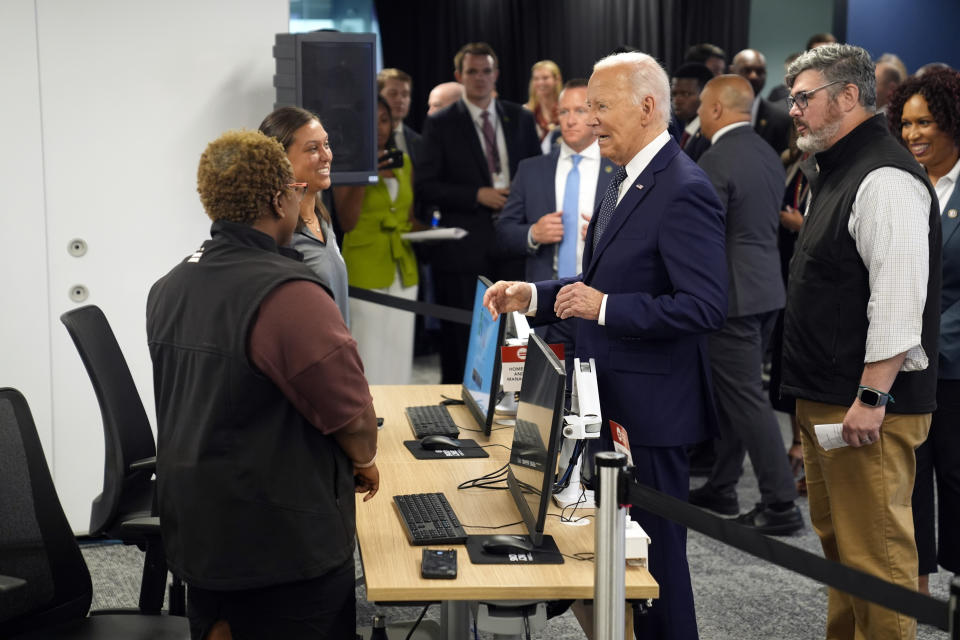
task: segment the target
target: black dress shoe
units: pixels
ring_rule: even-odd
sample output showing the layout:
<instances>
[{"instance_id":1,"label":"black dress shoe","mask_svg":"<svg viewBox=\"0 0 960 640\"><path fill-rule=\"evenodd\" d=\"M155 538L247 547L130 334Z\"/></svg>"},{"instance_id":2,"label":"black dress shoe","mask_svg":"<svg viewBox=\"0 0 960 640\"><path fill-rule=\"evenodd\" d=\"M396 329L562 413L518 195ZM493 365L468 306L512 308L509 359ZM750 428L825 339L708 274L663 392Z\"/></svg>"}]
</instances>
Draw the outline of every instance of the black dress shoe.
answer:
<instances>
[{"instance_id":1,"label":"black dress shoe","mask_svg":"<svg viewBox=\"0 0 960 640\"><path fill-rule=\"evenodd\" d=\"M737 497L735 493L724 494L716 490L708 483L697 489L691 490L689 494L689 503L696 506L712 512L718 515L729 517L737 516L739 512L739 505Z\"/></svg>"},{"instance_id":2,"label":"black dress shoe","mask_svg":"<svg viewBox=\"0 0 960 640\"><path fill-rule=\"evenodd\" d=\"M767 535L788 535L800 530L805 526L799 509L796 505L783 511L776 511L765 505L758 503L752 510L737 517L736 521L745 526Z\"/></svg>"}]
</instances>

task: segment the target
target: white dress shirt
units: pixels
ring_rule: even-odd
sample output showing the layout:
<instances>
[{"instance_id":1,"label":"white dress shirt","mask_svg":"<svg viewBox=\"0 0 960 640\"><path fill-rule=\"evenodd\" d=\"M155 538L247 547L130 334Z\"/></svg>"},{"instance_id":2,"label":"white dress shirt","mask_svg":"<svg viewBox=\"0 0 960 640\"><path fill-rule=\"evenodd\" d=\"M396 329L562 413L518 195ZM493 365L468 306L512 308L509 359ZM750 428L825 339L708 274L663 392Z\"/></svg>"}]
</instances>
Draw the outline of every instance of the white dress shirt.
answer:
<instances>
[{"instance_id":1,"label":"white dress shirt","mask_svg":"<svg viewBox=\"0 0 960 640\"><path fill-rule=\"evenodd\" d=\"M595 141L579 153L581 157L578 166L579 178L578 209L575 213L577 220L577 237L576 264L578 274L582 269L582 258L584 246L583 230L590 222L581 217L581 212L592 216L595 206L596 192L601 164L598 142ZM571 156L575 153L561 138L560 149L555 174L555 200L557 211L562 211L566 186L566 181L573 164ZM558 271L558 256L559 242L554 246L553 271L555 278ZM532 232L528 230L528 247L536 251L542 245L533 241Z\"/></svg>"},{"instance_id":2,"label":"white dress shirt","mask_svg":"<svg viewBox=\"0 0 960 640\"><path fill-rule=\"evenodd\" d=\"M716 131L710 141L712 145L716 144L719 139L728 132L734 129L745 126L749 126L751 122L745 121L737 122L725 126Z\"/></svg>"},{"instance_id":3,"label":"white dress shirt","mask_svg":"<svg viewBox=\"0 0 960 640\"><path fill-rule=\"evenodd\" d=\"M483 132L483 119L481 114L485 111L490 114L489 120L495 131L497 143L497 150L500 160L501 172L492 176L493 188L508 188L511 181L508 152L503 128L496 109L496 99L491 99L486 109L482 109L465 98L463 100L469 112L485 158L486 158L486 144Z\"/></svg>"},{"instance_id":4,"label":"white dress shirt","mask_svg":"<svg viewBox=\"0 0 960 640\"><path fill-rule=\"evenodd\" d=\"M670 134L664 130L636 154L626 165L626 177L619 187L617 202L617 206L628 190L657 154L670 141ZM531 298L529 307L526 315L535 315L537 310L537 293L535 285L531 283ZM605 313L608 294L603 294L598 320L598 325L605 326Z\"/></svg>"},{"instance_id":5,"label":"white dress shirt","mask_svg":"<svg viewBox=\"0 0 960 640\"><path fill-rule=\"evenodd\" d=\"M393 135L394 141L398 149L409 155L409 151L403 128L402 120L393 130Z\"/></svg>"},{"instance_id":6,"label":"white dress shirt","mask_svg":"<svg viewBox=\"0 0 960 640\"><path fill-rule=\"evenodd\" d=\"M883 167L868 173L859 187L849 217L848 230L869 273L870 296L866 311L869 324L866 342L865 363L883 361L906 351L906 357L900 371L925 370L930 362L921 345L922 316L926 298L929 271L928 220L931 197L924 184L912 174L894 167Z\"/></svg>"},{"instance_id":7,"label":"white dress shirt","mask_svg":"<svg viewBox=\"0 0 960 640\"><path fill-rule=\"evenodd\" d=\"M950 171L939 179L934 187L937 195L941 214L945 212L946 205L952 195L960 177L960 160L959 158Z\"/></svg>"}]
</instances>

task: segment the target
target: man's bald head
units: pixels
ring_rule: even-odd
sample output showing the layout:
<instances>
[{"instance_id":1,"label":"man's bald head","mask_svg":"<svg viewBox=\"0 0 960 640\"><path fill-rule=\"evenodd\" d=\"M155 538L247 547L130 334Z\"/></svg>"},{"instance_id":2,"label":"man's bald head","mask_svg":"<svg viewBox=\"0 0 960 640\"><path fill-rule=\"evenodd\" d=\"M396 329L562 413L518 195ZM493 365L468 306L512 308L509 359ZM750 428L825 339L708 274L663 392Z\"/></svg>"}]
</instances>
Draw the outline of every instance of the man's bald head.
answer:
<instances>
[{"instance_id":1,"label":"man's bald head","mask_svg":"<svg viewBox=\"0 0 960 640\"><path fill-rule=\"evenodd\" d=\"M698 111L701 121L701 133L710 140L715 133L725 126L738 122L749 122L751 118L751 110L754 97L753 89L750 82L742 76L730 74L715 77L706 84L701 95L701 104Z\"/></svg>"},{"instance_id":2,"label":"man's bald head","mask_svg":"<svg viewBox=\"0 0 960 640\"><path fill-rule=\"evenodd\" d=\"M736 54L733 59L730 69L733 73L740 75L749 80L755 94L758 95L765 85L766 73L766 62L765 57L761 52L751 49L745 49Z\"/></svg>"},{"instance_id":3,"label":"man's bald head","mask_svg":"<svg viewBox=\"0 0 960 640\"><path fill-rule=\"evenodd\" d=\"M461 84L457 82L445 82L434 87L431 91L428 98L428 116L453 103L460 99L463 93L463 88Z\"/></svg>"}]
</instances>

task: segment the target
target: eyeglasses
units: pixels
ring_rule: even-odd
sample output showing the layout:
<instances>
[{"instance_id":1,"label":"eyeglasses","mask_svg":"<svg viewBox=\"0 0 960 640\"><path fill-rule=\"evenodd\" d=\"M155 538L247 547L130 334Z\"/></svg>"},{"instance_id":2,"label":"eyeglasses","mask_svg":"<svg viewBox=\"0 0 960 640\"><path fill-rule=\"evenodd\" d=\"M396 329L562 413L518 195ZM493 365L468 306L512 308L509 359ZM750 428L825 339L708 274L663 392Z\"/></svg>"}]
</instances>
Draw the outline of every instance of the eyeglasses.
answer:
<instances>
[{"instance_id":1,"label":"eyeglasses","mask_svg":"<svg viewBox=\"0 0 960 640\"><path fill-rule=\"evenodd\" d=\"M834 81L813 89L805 91L801 91L794 95L788 95L786 99L788 110L792 109L795 105L801 112L808 106L809 98L815 93L827 87L837 84L844 84L844 81Z\"/></svg>"},{"instance_id":2,"label":"eyeglasses","mask_svg":"<svg viewBox=\"0 0 960 640\"><path fill-rule=\"evenodd\" d=\"M305 182L298 182L294 183L290 183L286 185L289 188L293 189L297 196L302 199L306 193L308 184Z\"/></svg>"}]
</instances>

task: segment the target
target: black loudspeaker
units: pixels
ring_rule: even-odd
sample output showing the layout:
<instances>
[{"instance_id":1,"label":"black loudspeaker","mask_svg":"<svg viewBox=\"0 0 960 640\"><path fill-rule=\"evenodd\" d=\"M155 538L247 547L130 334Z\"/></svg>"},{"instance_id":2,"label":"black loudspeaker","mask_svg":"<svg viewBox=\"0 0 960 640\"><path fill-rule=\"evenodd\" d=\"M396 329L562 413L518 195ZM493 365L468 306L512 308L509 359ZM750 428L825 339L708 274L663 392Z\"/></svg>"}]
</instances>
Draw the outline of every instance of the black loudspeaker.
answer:
<instances>
[{"instance_id":1,"label":"black loudspeaker","mask_svg":"<svg viewBox=\"0 0 960 640\"><path fill-rule=\"evenodd\" d=\"M334 185L377 183L376 139L376 43L374 34L362 33L312 32L299 34L277 34L274 49L276 72L274 79L277 99L274 107L290 105L300 106L317 114L329 136L334 157L331 178Z\"/></svg>"}]
</instances>

